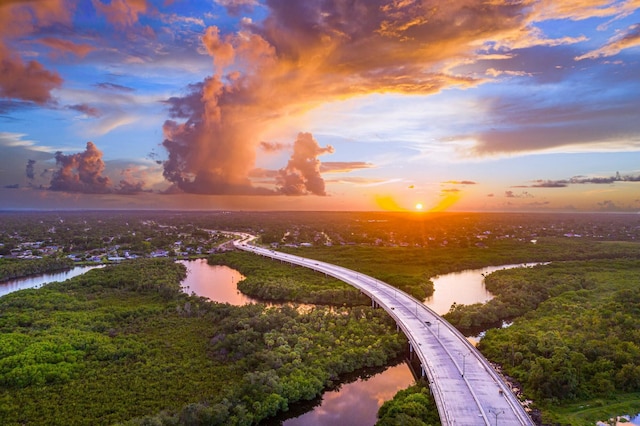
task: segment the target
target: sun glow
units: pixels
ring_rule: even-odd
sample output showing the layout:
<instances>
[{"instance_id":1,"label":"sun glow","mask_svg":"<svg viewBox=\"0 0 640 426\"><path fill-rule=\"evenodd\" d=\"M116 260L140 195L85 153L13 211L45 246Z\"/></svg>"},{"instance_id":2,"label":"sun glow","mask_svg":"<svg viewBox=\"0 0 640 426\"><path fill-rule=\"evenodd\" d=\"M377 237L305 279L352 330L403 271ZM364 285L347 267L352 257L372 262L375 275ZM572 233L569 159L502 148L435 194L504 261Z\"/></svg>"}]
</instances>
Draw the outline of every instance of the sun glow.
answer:
<instances>
[{"instance_id":1,"label":"sun glow","mask_svg":"<svg viewBox=\"0 0 640 426\"><path fill-rule=\"evenodd\" d=\"M439 202L433 207L429 209L429 212L437 212L446 211L448 208L457 203L460 198L460 193L448 193L443 196Z\"/></svg>"},{"instance_id":2,"label":"sun glow","mask_svg":"<svg viewBox=\"0 0 640 426\"><path fill-rule=\"evenodd\" d=\"M375 195L375 202L381 210L390 211L401 211L408 212L412 211L417 212L438 212L445 211L459 200L461 194L455 193L448 193L436 200L432 200L435 204L431 202L417 202L414 204L409 204L412 202L405 202L404 205L398 202L395 197L388 195Z\"/></svg>"}]
</instances>

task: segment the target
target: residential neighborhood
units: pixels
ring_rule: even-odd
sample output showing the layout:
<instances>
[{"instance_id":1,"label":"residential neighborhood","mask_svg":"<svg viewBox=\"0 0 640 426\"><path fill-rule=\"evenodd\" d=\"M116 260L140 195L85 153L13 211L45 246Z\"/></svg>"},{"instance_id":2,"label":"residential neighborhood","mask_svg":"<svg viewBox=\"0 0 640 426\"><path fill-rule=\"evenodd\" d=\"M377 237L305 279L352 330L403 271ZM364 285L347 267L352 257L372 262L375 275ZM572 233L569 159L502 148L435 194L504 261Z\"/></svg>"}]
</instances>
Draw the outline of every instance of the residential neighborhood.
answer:
<instances>
[{"instance_id":1,"label":"residential neighborhood","mask_svg":"<svg viewBox=\"0 0 640 426\"><path fill-rule=\"evenodd\" d=\"M512 240L527 244L535 244L547 237L602 240L635 241L640 240L640 215L624 214L578 214L572 215L514 214L510 215L472 214L425 215L372 212L280 212L273 214L254 212L158 212L151 214L143 212L52 212L46 215L13 214L6 212L0 225L0 257L11 259L36 259L46 257L65 257L75 262L114 263L141 257L170 257L183 258L202 257L232 248L227 244L233 237L223 230L248 232L261 236L260 241L274 248L310 248L320 246L346 246L353 245L399 247L475 247L482 249L504 240Z\"/></svg>"}]
</instances>

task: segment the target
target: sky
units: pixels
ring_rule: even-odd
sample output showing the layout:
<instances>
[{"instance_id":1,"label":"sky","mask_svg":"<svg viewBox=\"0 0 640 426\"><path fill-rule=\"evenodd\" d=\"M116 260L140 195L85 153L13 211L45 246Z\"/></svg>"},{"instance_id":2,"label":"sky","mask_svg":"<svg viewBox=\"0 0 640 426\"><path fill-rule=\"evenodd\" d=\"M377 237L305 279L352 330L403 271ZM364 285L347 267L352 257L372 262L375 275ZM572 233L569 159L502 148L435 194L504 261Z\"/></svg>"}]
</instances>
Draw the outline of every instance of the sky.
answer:
<instances>
[{"instance_id":1,"label":"sky","mask_svg":"<svg viewBox=\"0 0 640 426\"><path fill-rule=\"evenodd\" d=\"M588 0L191 0L0 0L0 209L115 209L448 211L640 212L640 0L616 1Z\"/></svg>"}]
</instances>

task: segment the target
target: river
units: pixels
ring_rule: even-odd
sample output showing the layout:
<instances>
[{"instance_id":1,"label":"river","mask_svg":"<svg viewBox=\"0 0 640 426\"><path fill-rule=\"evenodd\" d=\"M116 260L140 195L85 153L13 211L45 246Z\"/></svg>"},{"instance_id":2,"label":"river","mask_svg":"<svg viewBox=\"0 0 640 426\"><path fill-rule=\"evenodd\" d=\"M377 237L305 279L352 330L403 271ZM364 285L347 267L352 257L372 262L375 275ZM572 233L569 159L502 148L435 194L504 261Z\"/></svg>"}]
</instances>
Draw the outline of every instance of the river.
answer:
<instances>
[{"instance_id":1,"label":"river","mask_svg":"<svg viewBox=\"0 0 640 426\"><path fill-rule=\"evenodd\" d=\"M476 303L485 303L493 298L493 295L486 290L484 283L484 277L493 272L504 269L510 269L518 267L530 267L539 263L525 263L523 264L514 264L498 266L493 266L477 269L445 274L431 278L434 285L434 291L433 295L424 300L424 304L440 315L447 313L453 303L469 305Z\"/></svg>"},{"instance_id":2,"label":"river","mask_svg":"<svg viewBox=\"0 0 640 426\"><path fill-rule=\"evenodd\" d=\"M407 388L415 382L407 363L400 363L373 375L366 375L348 383L343 383L339 388L325 392L320 401L315 401L310 404L292 407L292 411L300 408L309 410L289 419L292 413L286 413L277 419L273 419L268 424L281 424L285 426L333 426L339 424L347 424L355 426L366 426L375 424L378 409L385 401L390 400L397 391ZM491 299L492 295L484 287L484 276L494 271L527 265L507 265L495 267L490 267L447 274L432 278L435 290L433 295L423 302L439 314L445 314L454 302L466 304L483 303ZM181 283L185 292L207 297L214 301L240 305L257 302L237 291L237 282L243 277L240 273L228 267L208 265L205 259L191 261L180 261L188 268L188 277Z\"/></svg>"},{"instance_id":3,"label":"river","mask_svg":"<svg viewBox=\"0 0 640 426\"><path fill-rule=\"evenodd\" d=\"M293 418L282 417L269 424L281 424L285 426L333 426L341 424L347 424L355 426L367 426L375 424L378 408L386 401L391 399L396 392L413 384L414 379L407 363L399 363L373 375L367 374L324 393L319 401L312 403L309 410ZM238 306L258 302L238 292L237 283L244 277L237 271L225 266L216 266L208 265L205 258L191 261L177 261L187 266L188 274L181 284L183 291L205 297L217 302L228 303ZM453 302L464 304L484 303L493 297L484 287L484 275L500 269L517 267L522 265L497 266L448 274L432 278L435 290L433 295L423 302L439 314L447 313ZM0 296L10 292L26 288L40 287L48 282L63 281L100 266L85 266L58 273L46 274L0 283Z\"/></svg>"},{"instance_id":4,"label":"river","mask_svg":"<svg viewBox=\"0 0 640 426\"><path fill-rule=\"evenodd\" d=\"M378 409L385 401L390 400L397 391L408 387L415 382L407 363L403 363L387 369L371 378L359 379L355 382L344 385L338 390L325 392L322 397L322 404L296 418L285 420L282 426L331 426L345 424L356 426L369 426L376 423ZM486 289L484 285L484 276L497 270L525 266L531 266L533 264L517 264L490 267L447 274L435 277L431 279L434 284L434 294L426 299L423 303L441 315L448 312L454 302L463 304L484 303L494 297ZM469 337L471 343L477 343L479 337Z\"/></svg>"},{"instance_id":5,"label":"river","mask_svg":"<svg viewBox=\"0 0 640 426\"><path fill-rule=\"evenodd\" d=\"M48 283L55 282L61 282L66 280L83 274L92 269L103 267L105 265L94 265L90 266L76 266L69 270L35 275L2 282L0 284L0 297L12 292L29 288L38 288Z\"/></svg>"},{"instance_id":6,"label":"river","mask_svg":"<svg viewBox=\"0 0 640 426\"><path fill-rule=\"evenodd\" d=\"M241 293L237 288L237 283L245 277L237 271L226 266L216 265L209 265L206 259L197 259L195 260L183 260L177 261L187 267L187 276L181 283L184 292L189 294L194 293L198 296L206 297L213 301L223 303L227 303L238 306L253 303L257 303L257 300L251 298Z\"/></svg>"}]
</instances>

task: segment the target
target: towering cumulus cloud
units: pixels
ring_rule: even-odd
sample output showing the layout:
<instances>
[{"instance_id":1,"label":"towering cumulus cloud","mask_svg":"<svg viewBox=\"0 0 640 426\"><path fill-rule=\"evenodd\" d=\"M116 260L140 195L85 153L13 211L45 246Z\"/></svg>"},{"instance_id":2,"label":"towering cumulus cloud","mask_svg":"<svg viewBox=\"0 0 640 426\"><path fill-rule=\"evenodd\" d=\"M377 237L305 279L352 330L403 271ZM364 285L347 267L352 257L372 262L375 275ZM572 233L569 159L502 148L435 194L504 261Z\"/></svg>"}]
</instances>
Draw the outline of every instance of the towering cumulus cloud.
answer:
<instances>
[{"instance_id":1,"label":"towering cumulus cloud","mask_svg":"<svg viewBox=\"0 0 640 426\"><path fill-rule=\"evenodd\" d=\"M28 160L26 167L26 176L29 180L33 181L35 177L34 170L34 166L36 162L35 160L29 159Z\"/></svg>"},{"instance_id":2,"label":"towering cumulus cloud","mask_svg":"<svg viewBox=\"0 0 640 426\"><path fill-rule=\"evenodd\" d=\"M310 133L300 133L294 145L294 152L286 167L280 170L277 178L279 191L286 195L304 195L308 194L321 195L326 195L325 190L325 183L320 174L320 161L316 158L323 153L333 153L333 146L328 146L322 149Z\"/></svg>"},{"instance_id":3,"label":"towering cumulus cloud","mask_svg":"<svg viewBox=\"0 0 640 426\"><path fill-rule=\"evenodd\" d=\"M102 158L102 154L92 142L87 142L86 149L84 152L74 154L66 155L59 152L55 153L56 164L61 167L54 172L50 184L50 189L57 191L82 192L89 193L105 193L110 192L111 181L108 177L102 176L105 166Z\"/></svg>"},{"instance_id":4,"label":"towering cumulus cloud","mask_svg":"<svg viewBox=\"0 0 640 426\"><path fill-rule=\"evenodd\" d=\"M209 27L201 40L213 59L214 74L192 88L185 97L169 99L171 119L164 123L164 146L170 155L165 164L164 176L182 190L188 192L218 194L308 193L322 195L326 191L315 159L304 167L293 156L288 166L278 174L276 190L254 187L249 178L265 130L279 121L296 116L322 103L375 92L395 92L413 94L428 94L452 85L476 85L471 78L452 75L447 70L453 60L463 60L485 40L507 39L514 36L523 27L525 2L502 1L480 2L476 1L360 0L346 2L341 0L267 0L268 16L259 25L246 19L238 33L224 34L216 27ZM234 11L253 5L253 1L219 1ZM302 134L301 139L312 140L311 135Z\"/></svg>"},{"instance_id":5,"label":"towering cumulus cloud","mask_svg":"<svg viewBox=\"0 0 640 426\"><path fill-rule=\"evenodd\" d=\"M128 195L145 192L143 180L134 181L131 177L131 170L127 169L120 172L124 177L117 186L113 185L111 179L105 175L105 164L102 158L102 152L91 142L87 142L85 151L73 154L64 154L60 151L56 152L55 157L58 169L54 171L50 183L49 189L54 191L77 192L95 194L105 194L110 193ZM33 168L35 161L29 160L27 167L27 176L33 176Z\"/></svg>"}]
</instances>

